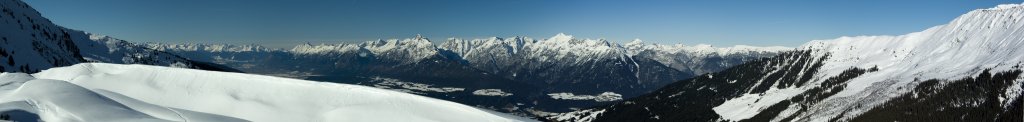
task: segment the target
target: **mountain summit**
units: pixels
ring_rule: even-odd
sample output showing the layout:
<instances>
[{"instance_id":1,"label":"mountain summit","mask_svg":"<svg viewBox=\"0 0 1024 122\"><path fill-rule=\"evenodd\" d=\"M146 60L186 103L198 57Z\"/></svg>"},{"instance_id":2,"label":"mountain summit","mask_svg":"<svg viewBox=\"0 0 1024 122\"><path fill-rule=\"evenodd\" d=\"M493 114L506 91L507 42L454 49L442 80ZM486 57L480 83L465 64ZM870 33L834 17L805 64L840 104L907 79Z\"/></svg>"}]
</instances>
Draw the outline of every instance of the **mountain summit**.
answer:
<instances>
[{"instance_id":1,"label":"mountain summit","mask_svg":"<svg viewBox=\"0 0 1024 122\"><path fill-rule=\"evenodd\" d=\"M714 121L718 120L739 121L925 121L929 120L986 121L1021 121L1022 109L1021 85L1024 80L1021 74L1024 69L1024 39L1024 6L1016 3L987 9L974 10L955 19L948 24L933 27L923 31L897 36L869 36L845 37L829 40L816 40L803 45L797 51L789 52L770 58L751 61L719 72L702 75L668 85L656 91L612 105L603 106L552 116L551 119L562 121Z\"/></svg>"}]
</instances>

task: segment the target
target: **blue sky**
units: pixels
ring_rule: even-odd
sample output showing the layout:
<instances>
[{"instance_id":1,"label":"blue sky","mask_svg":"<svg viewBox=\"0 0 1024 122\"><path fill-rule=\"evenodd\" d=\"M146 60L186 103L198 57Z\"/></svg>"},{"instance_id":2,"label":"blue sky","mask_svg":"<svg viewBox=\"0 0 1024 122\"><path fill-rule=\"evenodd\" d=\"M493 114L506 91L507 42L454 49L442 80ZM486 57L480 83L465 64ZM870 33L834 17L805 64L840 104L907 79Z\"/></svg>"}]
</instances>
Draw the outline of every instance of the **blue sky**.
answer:
<instances>
[{"instance_id":1,"label":"blue sky","mask_svg":"<svg viewBox=\"0 0 1024 122\"><path fill-rule=\"evenodd\" d=\"M900 35L947 23L956 17L971 10L1009 3L1022 3L1022 0L856 0L842 1L820 0L798 0L776 1L754 0L725 1L721 0L635 0L608 1L592 0L298 0L294 1L278 0L26 0L31 5L56 24L72 28L138 42L259 44L275 47L287 47L304 42L323 43L357 42L393 38L410 38L419 33L438 42L450 37L471 38L524 36L543 39L562 32L582 38L603 38L617 42L624 42L637 38L650 42L666 44L710 44L718 46L745 45L765 46L774 45L795 47L810 40L862 35Z\"/></svg>"}]
</instances>

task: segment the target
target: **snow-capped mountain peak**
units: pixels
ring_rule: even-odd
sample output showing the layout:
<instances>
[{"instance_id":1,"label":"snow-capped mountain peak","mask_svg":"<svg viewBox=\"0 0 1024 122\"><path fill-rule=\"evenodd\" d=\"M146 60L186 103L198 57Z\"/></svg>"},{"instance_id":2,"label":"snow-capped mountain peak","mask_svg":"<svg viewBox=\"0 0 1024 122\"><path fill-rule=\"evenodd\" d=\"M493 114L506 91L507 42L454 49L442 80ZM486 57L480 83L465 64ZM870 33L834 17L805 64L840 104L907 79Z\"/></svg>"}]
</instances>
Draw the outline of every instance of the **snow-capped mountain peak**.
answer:
<instances>
[{"instance_id":1,"label":"snow-capped mountain peak","mask_svg":"<svg viewBox=\"0 0 1024 122\"><path fill-rule=\"evenodd\" d=\"M414 38L398 39L379 39L375 41L368 41L360 43L345 43L329 45L325 44L314 45L308 44L298 45L287 51L295 54L308 55L313 54L317 55L330 54L338 54L342 55L351 54L356 54L364 57L371 54L379 58L386 58L392 60L401 62L405 64L418 62L427 58L438 55L437 47L427 38L418 35Z\"/></svg>"},{"instance_id":2,"label":"snow-capped mountain peak","mask_svg":"<svg viewBox=\"0 0 1024 122\"><path fill-rule=\"evenodd\" d=\"M280 49L269 48L261 45L252 44L244 45L220 44L207 44L195 43L175 44L153 43L147 43L146 46L152 49L157 50L163 51L170 50L193 51L221 52L268 52L280 50ZM98 38L95 40L103 40Z\"/></svg>"},{"instance_id":3,"label":"snow-capped mountain peak","mask_svg":"<svg viewBox=\"0 0 1024 122\"><path fill-rule=\"evenodd\" d=\"M298 45L289 50L290 52L298 54L318 54L339 53L354 52L359 50L362 48L358 45L354 44L340 44L330 45L321 43L321 44L314 45L307 43L305 44Z\"/></svg>"},{"instance_id":4,"label":"snow-capped mountain peak","mask_svg":"<svg viewBox=\"0 0 1024 122\"><path fill-rule=\"evenodd\" d=\"M941 61L948 61L960 63L979 64L1008 64L1019 63L1024 57L1023 49L1018 47L1024 47L1024 36L1013 36L1022 34L1021 30L1024 25L1024 9L1020 4L1004 4L997 7L972 11L957 18L948 24L937 26L918 32L897 36L869 36L843 37L832 40L816 40L803 45L800 49L811 50L822 50L830 53L831 57L830 61L838 67L868 67L877 66L882 69L899 67L906 68L911 66L897 65L890 62L901 62L909 64L928 61L932 62ZM932 70L919 66L912 66L923 71ZM991 57L964 56L986 54L983 56L997 56ZM936 69L949 69L944 67L932 67ZM992 60L994 59L1007 59L1005 60ZM1000 62L988 62L990 61L1002 61Z\"/></svg>"},{"instance_id":5,"label":"snow-capped mountain peak","mask_svg":"<svg viewBox=\"0 0 1024 122\"><path fill-rule=\"evenodd\" d=\"M634 39L631 41L625 44L624 45L624 46L629 47L644 45L644 41L638 38Z\"/></svg>"},{"instance_id":6,"label":"snow-capped mountain peak","mask_svg":"<svg viewBox=\"0 0 1024 122\"><path fill-rule=\"evenodd\" d=\"M877 68L876 73L869 73L849 81L845 89L819 104L810 107L813 108L826 108L834 110L845 110L851 112L837 112L833 111L812 113L798 115L822 120L811 121L827 121L823 119L838 117L845 119L850 119L874 107L864 107L882 104L896 95L881 95L877 93L900 94L908 92L905 87L913 88L915 83L923 79L958 79L975 76L987 69L987 72L1007 72L1019 66L1024 60L1024 32L1024 19L1024 8L1019 4L1009 4L987 9L974 10L955 19L948 24L936 26L923 31L896 36L869 36L843 37L831 40L815 40L800 47L804 50L815 50L814 57L828 57L823 63L824 65L816 76L822 78L840 75L850 67L866 69ZM762 100L757 102L736 100L721 106L728 106L744 104L766 105L762 102L779 102ZM789 97L794 94L778 93L767 93L758 98L773 97ZM768 106L748 106L749 109L765 108ZM803 91L808 88L779 89ZM856 98L858 102L841 102ZM817 79L815 83L824 82L825 79ZM1010 96L1015 98L1021 96L1018 94Z\"/></svg>"},{"instance_id":7,"label":"snow-capped mountain peak","mask_svg":"<svg viewBox=\"0 0 1024 122\"><path fill-rule=\"evenodd\" d=\"M642 97L631 99L629 103L623 103L565 114L559 118L584 118L597 121L609 121L629 119L624 117L649 112L649 116L667 119L706 121L901 121L925 118L931 119L961 121L1019 121L1022 96L1024 52L1024 9L1021 4L1010 4L968 12L945 25L940 25L918 32L895 36L866 36L844 37L828 40L814 40L803 45L796 51L740 65L731 69L681 81ZM728 50L745 50L753 47L735 46ZM704 51L715 48L698 45L696 49ZM640 49L656 49L664 46L645 46ZM648 118L647 121L665 121L658 118ZM684 108L672 108L672 106L695 105ZM702 93L706 88L711 88L712 93Z\"/></svg>"},{"instance_id":8,"label":"snow-capped mountain peak","mask_svg":"<svg viewBox=\"0 0 1024 122\"><path fill-rule=\"evenodd\" d=\"M546 89L559 90L550 92L563 92L581 94L594 94L606 92L613 92L626 98L647 92L667 83L698 74L721 70L733 65L751 60L774 55L777 51L762 51L732 55L721 55L691 54L691 52L661 52L664 50L648 50L653 54L635 55L628 54L628 48L604 39L581 39L562 33L545 40L537 40L526 37L511 37L505 38L495 37L475 39L450 38L436 46L425 38L396 39L378 40L360 43L324 44L306 44L296 46L290 50L262 54L230 53L178 52L213 62L222 62L228 65L243 67L253 71L282 70L286 72L297 72L300 76L310 74L321 74L356 73L374 75L394 75L393 73L407 73L427 75L444 79L454 76L465 76L468 71L472 77L480 75L495 79L540 86ZM290 65L296 62L309 62L303 65L287 66L277 66L283 69L269 69L260 66L269 64ZM535 95L548 95L547 91L530 91ZM559 89L571 89L576 87L589 87L581 90L562 91ZM541 109L568 109L548 106ZM581 108L593 103L575 105ZM439 67L451 68L447 70L435 70ZM285 76L295 76L290 73ZM523 95L527 93L517 93Z\"/></svg>"},{"instance_id":9,"label":"snow-capped mountain peak","mask_svg":"<svg viewBox=\"0 0 1024 122\"><path fill-rule=\"evenodd\" d=\"M564 33L559 33L554 36L547 39L546 42L557 43L572 43L575 39L572 35L568 35Z\"/></svg>"},{"instance_id":10,"label":"snow-capped mountain peak","mask_svg":"<svg viewBox=\"0 0 1024 122\"><path fill-rule=\"evenodd\" d=\"M983 10L994 10L1011 9L1019 9L1020 7L1024 7L1024 3L1020 3L1022 4L1002 4L998 5L995 7L984 9L980 9Z\"/></svg>"}]
</instances>

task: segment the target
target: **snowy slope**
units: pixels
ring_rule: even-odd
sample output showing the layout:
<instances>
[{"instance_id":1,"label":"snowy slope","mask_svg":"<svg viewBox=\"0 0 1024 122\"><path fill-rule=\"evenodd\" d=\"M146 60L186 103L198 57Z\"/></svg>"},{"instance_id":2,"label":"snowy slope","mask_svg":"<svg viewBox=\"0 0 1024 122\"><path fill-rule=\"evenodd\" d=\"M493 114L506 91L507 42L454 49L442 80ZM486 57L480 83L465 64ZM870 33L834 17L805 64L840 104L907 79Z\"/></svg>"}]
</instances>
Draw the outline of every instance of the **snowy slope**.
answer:
<instances>
[{"instance_id":1,"label":"snowy slope","mask_svg":"<svg viewBox=\"0 0 1024 122\"><path fill-rule=\"evenodd\" d=\"M865 69L876 66L879 70L850 80L846 89L827 99L821 104L809 106L813 112L816 108L829 107L833 110L824 110L799 116L820 119L840 116L844 119L849 119L872 108L863 106L876 106L900 94L909 92L905 87L912 88L917 85L916 79L957 79L976 76L987 70L991 72L1004 72L1020 70L1019 66L1024 62L1024 21L1024 7L1020 4L1007 4L992 8L976 10L962 15L946 25L936 26L920 32L897 36L876 36L844 37L837 39L812 41L800 48L817 51L816 56L830 55L816 77L837 76L843 68L856 67ZM1006 101L1000 101L1005 108L1015 98L1020 97L1020 88L1016 87L1013 93L1005 93ZM784 97L790 95L780 94L767 94L763 97ZM733 104L754 103L753 102L727 102L726 106ZM1024 81L1017 79L1014 84L1019 84ZM843 102L856 99L858 102ZM751 106L750 108L764 108L759 106ZM834 110L849 110L844 112Z\"/></svg>"},{"instance_id":2,"label":"snowy slope","mask_svg":"<svg viewBox=\"0 0 1024 122\"><path fill-rule=\"evenodd\" d=\"M231 70L225 69L213 68L212 64L205 64L201 62L195 62L173 54L149 49L145 46L132 43L110 37L65 28L54 24L23 2L15 0L0 1L3 14L0 14L0 71L11 72L34 72L52 67L67 66L82 62L98 62L132 64L141 64L182 67L213 70Z\"/></svg>"},{"instance_id":3,"label":"snowy slope","mask_svg":"<svg viewBox=\"0 0 1024 122\"><path fill-rule=\"evenodd\" d=\"M436 99L393 91L362 86L308 81L265 76L154 66L93 63L84 63L66 67L54 68L30 75L18 73L5 73L0 75L0 110L22 110L37 113L44 121L142 121L146 120L161 121L233 121L237 120L258 121L534 121L521 118Z\"/></svg>"},{"instance_id":4,"label":"snowy slope","mask_svg":"<svg viewBox=\"0 0 1024 122\"><path fill-rule=\"evenodd\" d=\"M240 119L217 115L159 106L139 101L116 93L103 90L97 90L93 91L65 81L34 78L30 75L21 73L4 73L0 75L1 83L5 84L0 92L0 111L22 110L37 113L40 118L45 121L245 121ZM28 116L15 116L12 118L32 118Z\"/></svg>"},{"instance_id":5,"label":"snowy slope","mask_svg":"<svg viewBox=\"0 0 1024 122\"><path fill-rule=\"evenodd\" d=\"M70 33L62 27L54 25L47 19L43 17L31 7L20 1L6 0L0 2L0 9L2 9L2 13L0 13L0 71L11 72L33 72L44 69L57 66L66 66L84 61L73 41Z\"/></svg>"},{"instance_id":6,"label":"snowy slope","mask_svg":"<svg viewBox=\"0 0 1024 122\"><path fill-rule=\"evenodd\" d=\"M1024 4L1009 4L992 8L975 10L965 14L945 25L936 26L923 31L897 36L871 36L843 37L831 40L816 40L803 45L799 50L764 60L757 60L720 72L705 75L674 83L652 93L613 105L592 108L551 117L563 121L582 120L605 121L617 121L641 118L650 121L669 121L678 120L711 121L721 120L734 121L840 121L844 120L867 121L903 121L912 120L1007 121L1020 119L1022 84L1024 80L1020 75L1024 65L1024 19Z\"/></svg>"}]
</instances>

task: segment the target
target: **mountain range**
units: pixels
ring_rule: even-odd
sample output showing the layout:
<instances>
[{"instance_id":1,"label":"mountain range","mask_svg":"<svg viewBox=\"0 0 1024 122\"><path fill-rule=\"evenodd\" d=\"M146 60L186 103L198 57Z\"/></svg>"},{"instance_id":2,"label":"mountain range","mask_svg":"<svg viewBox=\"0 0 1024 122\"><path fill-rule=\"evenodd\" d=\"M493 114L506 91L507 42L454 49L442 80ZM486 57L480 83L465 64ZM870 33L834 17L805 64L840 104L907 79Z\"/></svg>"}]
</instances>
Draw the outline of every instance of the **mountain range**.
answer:
<instances>
[{"instance_id":1,"label":"mountain range","mask_svg":"<svg viewBox=\"0 0 1024 122\"><path fill-rule=\"evenodd\" d=\"M543 39L521 37L469 39L449 38L439 43L418 35L412 38L333 44L299 44L290 49L267 48L259 45L135 43L103 35L65 28L54 24L24 2L16 0L3 0L0 4L0 86L0 119L22 121L395 121L548 121L588 122L593 121L1022 121L1024 56L1024 4L1010 4L971 11L946 24L903 35L891 36L860 36L811 41L795 48L746 46L718 47L707 45L655 44L636 39L626 43L616 43L603 39L583 39L562 33Z\"/></svg>"},{"instance_id":2,"label":"mountain range","mask_svg":"<svg viewBox=\"0 0 1024 122\"><path fill-rule=\"evenodd\" d=\"M524 37L474 39L470 40L451 38L437 45L428 39L418 36L414 38L381 40L358 43L326 44L301 44L289 50L268 48L256 45L196 44L171 44L149 43L148 48L178 54L189 59L229 66L245 72L322 81L358 84L377 84L375 78L381 77L429 85L469 89L460 93L444 92L417 92L426 95L491 108L530 108L535 110L560 112L609 102L593 99L600 97L616 98L631 97L645 93L677 80L716 71L751 60L775 55L779 52L791 50L793 48L740 46L720 48L704 45L687 46L679 44L675 45L647 44L638 39L626 44L619 44L600 39L578 39L566 34L558 34L550 38L541 40ZM512 94L502 98L476 95L469 92L484 89L498 89ZM495 102L488 99L504 99L509 101Z\"/></svg>"},{"instance_id":3,"label":"mountain range","mask_svg":"<svg viewBox=\"0 0 1024 122\"><path fill-rule=\"evenodd\" d=\"M422 95L500 111L516 113L525 116L532 116L530 111L545 112L565 112L584 107L603 104L646 93L669 83L701 74L722 70L727 67L792 49L784 47L764 47L742 46L719 48L708 45L665 45L644 43L638 39L626 44L619 44L600 39L580 39L564 34L541 40L523 37L475 39L469 40L451 38L439 44L422 37L370 41L359 43L323 44L303 44L287 50L267 48L257 45L135 43L107 36L65 28L54 24L23 2L14 1L4 6L2 42L0 68L7 72L35 73L45 69L89 62L128 64L140 64L269 75L319 81L365 85Z\"/></svg>"},{"instance_id":4,"label":"mountain range","mask_svg":"<svg viewBox=\"0 0 1024 122\"><path fill-rule=\"evenodd\" d=\"M896 36L867 36L845 37L829 40L817 40L806 43L795 51L787 52L773 57L751 61L719 72L706 74L673 83L651 93L609 105L551 115L549 119L560 121L787 121L1022 121L1022 72L1024 64L1024 20L1024 4L1009 4L986 9L974 10L955 19L948 24L936 26L919 32Z\"/></svg>"}]
</instances>

